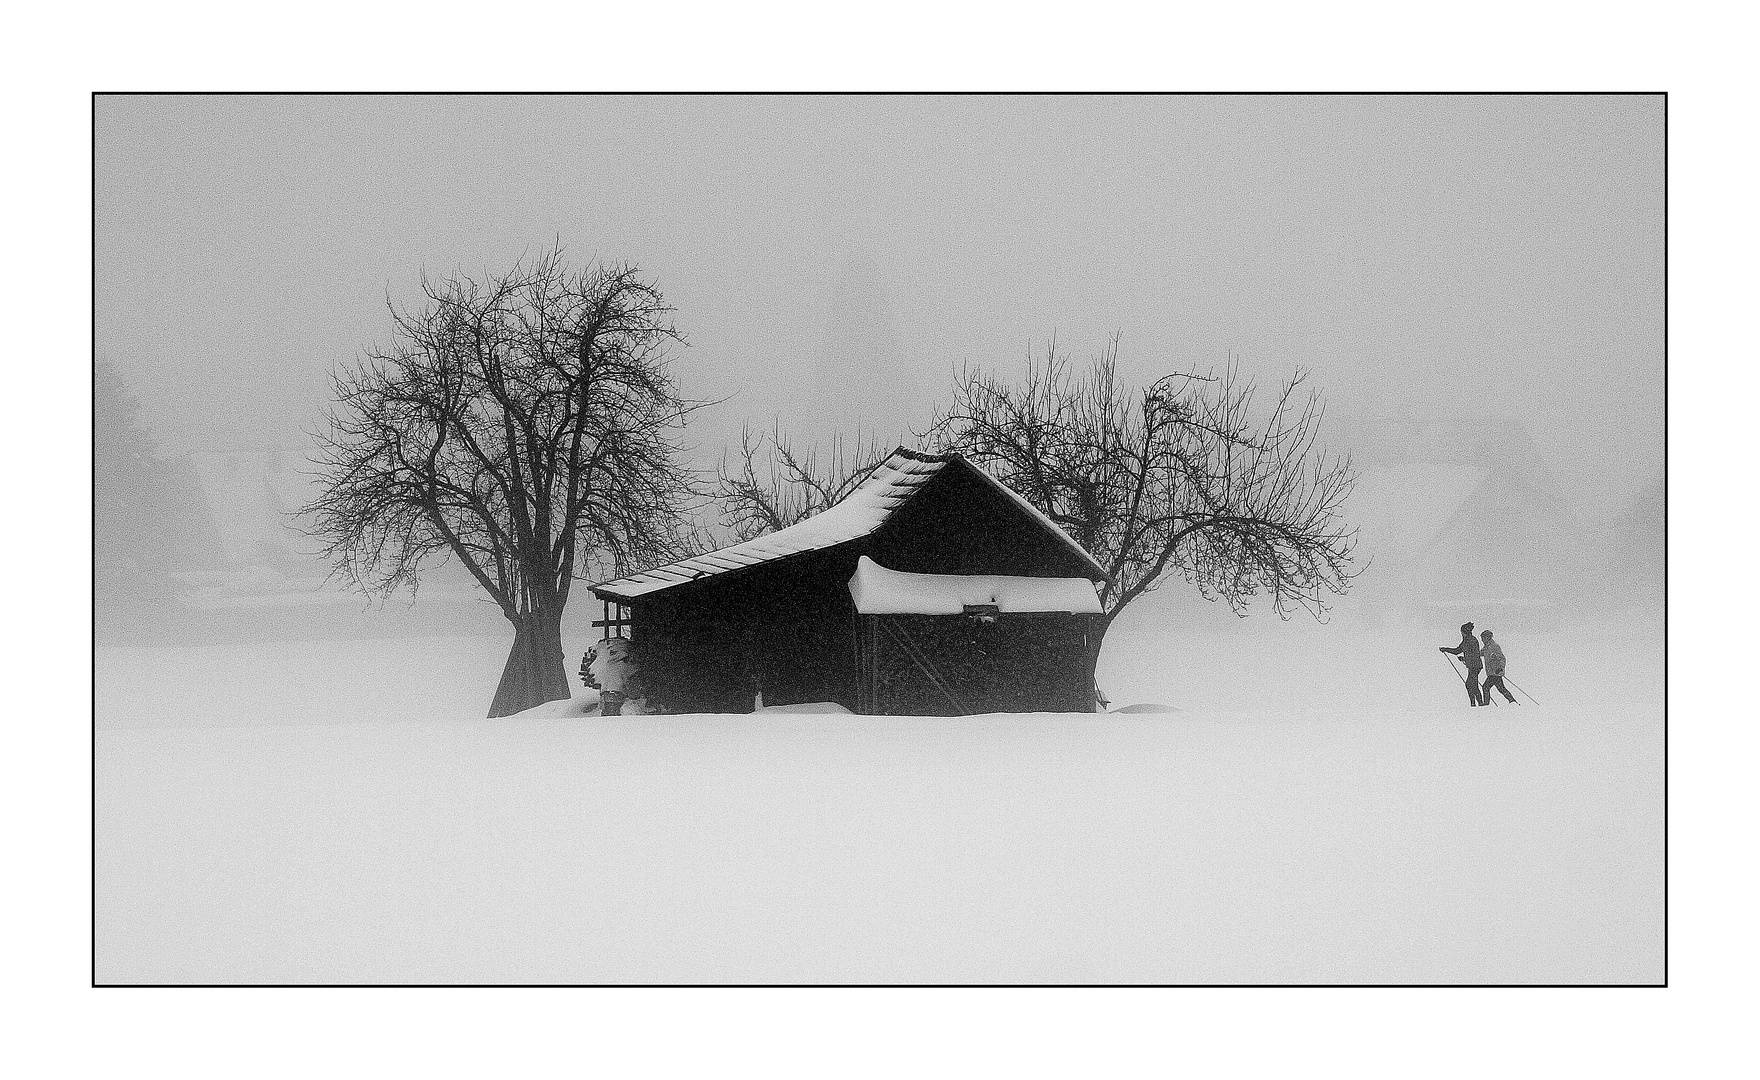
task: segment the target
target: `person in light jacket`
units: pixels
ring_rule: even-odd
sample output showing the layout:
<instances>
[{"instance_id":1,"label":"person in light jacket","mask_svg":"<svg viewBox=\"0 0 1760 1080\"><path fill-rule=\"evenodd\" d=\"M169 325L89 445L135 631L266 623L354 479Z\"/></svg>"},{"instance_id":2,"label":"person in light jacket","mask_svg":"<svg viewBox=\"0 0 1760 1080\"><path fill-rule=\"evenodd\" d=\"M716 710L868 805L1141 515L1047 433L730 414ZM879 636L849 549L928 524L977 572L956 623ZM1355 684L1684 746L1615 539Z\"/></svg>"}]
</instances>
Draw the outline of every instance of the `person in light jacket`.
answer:
<instances>
[{"instance_id":1,"label":"person in light jacket","mask_svg":"<svg viewBox=\"0 0 1760 1080\"><path fill-rule=\"evenodd\" d=\"M1467 675L1464 681L1471 706L1480 706L1487 703L1481 696L1479 677L1482 666L1481 653L1479 642L1473 635L1474 623L1466 622L1460 628L1462 636L1460 643L1453 647L1440 647L1439 651L1456 655L1461 658L1467 669Z\"/></svg>"},{"instance_id":2,"label":"person in light jacket","mask_svg":"<svg viewBox=\"0 0 1760 1080\"><path fill-rule=\"evenodd\" d=\"M1489 704L1491 689L1495 686L1510 704L1519 704L1514 696L1504 684L1503 679L1506 667L1505 656L1499 644L1493 640L1493 631L1486 630L1481 633L1482 640L1481 651L1484 663L1485 678L1481 690L1481 698Z\"/></svg>"}]
</instances>

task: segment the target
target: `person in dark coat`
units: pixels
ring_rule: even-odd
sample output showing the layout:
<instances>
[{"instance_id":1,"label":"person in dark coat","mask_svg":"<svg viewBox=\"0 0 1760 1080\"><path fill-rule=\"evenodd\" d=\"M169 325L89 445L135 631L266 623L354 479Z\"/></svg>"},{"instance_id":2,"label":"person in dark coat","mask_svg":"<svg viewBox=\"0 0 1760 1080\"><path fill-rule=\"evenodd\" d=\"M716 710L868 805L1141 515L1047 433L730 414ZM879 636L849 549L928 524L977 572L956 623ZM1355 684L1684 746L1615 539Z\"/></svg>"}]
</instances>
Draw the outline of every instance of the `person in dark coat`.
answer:
<instances>
[{"instance_id":1,"label":"person in dark coat","mask_svg":"<svg viewBox=\"0 0 1760 1080\"><path fill-rule=\"evenodd\" d=\"M1506 664L1505 656L1499 644L1493 640L1493 632L1485 629L1482 633L1481 651L1484 664L1485 677L1481 689L1481 696L1485 702L1489 702L1491 690L1495 686L1509 703L1518 704L1517 700L1503 682Z\"/></svg>"},{"instance_id":2,"label":"person in dark coat","mask_svg":"<svg viewBox=\"0 0 1760 1080\"><path fill-rule=\"evenodd\" d=\"M1467 669L1465 682L1470 704L1474 706L1481 706L1487 703L1480 693L1479 678L1482 667L1482 661L1480 644L1473 634L1474 623L1468 622L1461 625L1462 639L1458 645L1453 647L1440 647L1439 651L1456 655L1461 658Z\"/></svg>"}]
</instances>

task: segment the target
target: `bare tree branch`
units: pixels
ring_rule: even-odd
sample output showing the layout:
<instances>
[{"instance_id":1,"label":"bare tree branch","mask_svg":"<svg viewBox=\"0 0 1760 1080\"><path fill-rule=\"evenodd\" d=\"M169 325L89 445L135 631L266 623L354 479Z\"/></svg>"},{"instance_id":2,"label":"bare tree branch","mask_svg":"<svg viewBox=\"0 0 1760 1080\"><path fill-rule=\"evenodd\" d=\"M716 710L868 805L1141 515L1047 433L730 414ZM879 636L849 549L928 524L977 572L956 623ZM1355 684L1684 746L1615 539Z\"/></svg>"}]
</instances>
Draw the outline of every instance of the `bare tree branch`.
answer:
<instances>
[{"instance_id":1,"label":"bare tree branch","mask_svg":"<svg viewBox=\"0 0 1760 1080\"><path fill-rule=\"evenodd\" d=\"M1252 596L1267 596L1279 616L1300 608L1323 616L1326 595L1346 592L1354 576L1355 533L1340 516L1357 474L1349 459L1331 456L1316 444L1323 410L1300 370L1281 386L1270 412L1255 420L1256 387L1232 361L1220 372L1175 371L1138 392L1120 384L1115 336L1087 370L1078 373L1052 342L1041 360L1029 356L1024 378L1017 382L971 367L957 374L952 401L930 425L929 437L936 449L960 452L1013 488L1068 531L1109 573L1101 598L1108 618L1176 574L1241 614Z\"/></svg>"},{"instance_id":2,"label":"bare tree branch","mask_svg":"<svg viewBox=\"0 0 1760 1080\"><path fill-rule=\"evenodd\" d=\"M727 460L722 460L714 490L722 509L721 524L740 541L785 528L833 506L844 498L884 460L896 444L858 432L853 443L846 444L841 435L834 437L827 451L801 446L784 434L778 423L767 435L755 435L749 426L741 430L740 461L730 470Z\"/></svg>"}]
</instances>

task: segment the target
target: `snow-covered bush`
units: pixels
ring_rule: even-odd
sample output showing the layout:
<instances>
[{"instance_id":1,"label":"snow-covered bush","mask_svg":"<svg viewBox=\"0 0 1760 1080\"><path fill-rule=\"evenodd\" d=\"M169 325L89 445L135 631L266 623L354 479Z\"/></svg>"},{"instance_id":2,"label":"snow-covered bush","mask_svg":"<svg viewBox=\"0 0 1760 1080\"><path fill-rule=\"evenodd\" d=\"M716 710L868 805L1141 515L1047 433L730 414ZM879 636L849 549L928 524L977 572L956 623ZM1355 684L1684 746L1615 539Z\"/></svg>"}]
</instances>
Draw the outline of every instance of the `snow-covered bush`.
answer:
<instances>
[{"instance_id":1,"label":"snow-covered bush","mask_svg":"<svg viewBox=\"0 0 1760 1080\"><path fill-rule=\"evenodd\" d=\"M580 673L584 683L591 688L622 694L625 698L621 713L635 715L658 713L664 711L651 699L649 683L643 678L640 652L630 639L613 637L603 639L591 646L583 657Z\"/></svg>"}]
</instances>

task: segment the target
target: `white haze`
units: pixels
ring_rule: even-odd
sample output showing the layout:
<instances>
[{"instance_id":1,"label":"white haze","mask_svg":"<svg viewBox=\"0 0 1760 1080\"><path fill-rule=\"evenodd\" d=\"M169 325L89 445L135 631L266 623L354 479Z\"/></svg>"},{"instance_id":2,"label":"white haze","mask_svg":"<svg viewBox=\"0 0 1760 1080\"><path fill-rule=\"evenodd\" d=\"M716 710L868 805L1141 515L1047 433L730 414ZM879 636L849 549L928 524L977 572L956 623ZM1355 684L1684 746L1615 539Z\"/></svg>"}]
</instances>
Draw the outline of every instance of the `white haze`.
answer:
<instances>
[{"instance_id":1,"label":"white haze","mask_svg":"<svg viewBox=\"0 0 1760 1080\"><path fill-rule=\"evenodd\" d=\"M302 500L306 436L327 400L326 373L387 333L386 299L412 301L419 273L496 269L559 238L581 259L633 260L657 276L692 343L676 360L687 392L727 401L703 413L686 436L698 464L712 466L744 424L782 423L812 438L863 427L887 437L921 423L960 363L1013 367L1052 337L1078 357L1120 332L1123 371L1134 380L1235 357L1268 383L1304 366L1329 399L1327 441L1371 469L1472 464L1472 484L1537 473L1576 527L1592 530L1661 501L1661 106L1659 98L983 98L101 98L97 104L96 349L142 402L141 421L201 494L174 514L198 518L207 546L173 559L179 572L237 573L266 563L291 579L323 573L283 515Z\"/></svg>"}]
</instances>

